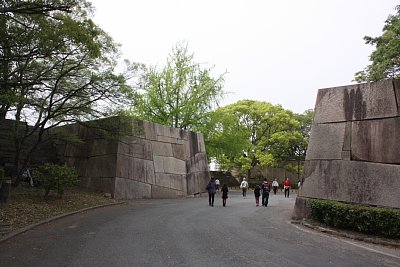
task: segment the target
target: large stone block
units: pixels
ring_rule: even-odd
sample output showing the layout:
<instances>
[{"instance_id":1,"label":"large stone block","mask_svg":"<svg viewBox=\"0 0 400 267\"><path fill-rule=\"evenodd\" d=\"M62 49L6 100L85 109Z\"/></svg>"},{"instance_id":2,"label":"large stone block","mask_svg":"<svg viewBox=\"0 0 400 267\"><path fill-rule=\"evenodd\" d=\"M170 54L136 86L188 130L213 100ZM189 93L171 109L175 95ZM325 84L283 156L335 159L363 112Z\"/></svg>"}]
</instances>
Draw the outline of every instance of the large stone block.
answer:
<instances>
[{"instance_id":1,"label":"large stone block","mask_svg":"<svg viewBox=\"0 0 400 267\"><path fill-rule=\"evenodd\" d=\"M155 123L153 123L146 121L142 121L142 125L144 129L146 139L154 141L157 140L156 128Z\"/></svg>"},{"instance_id":2,"label":"large stone block","mask_svg":"<svg viewBox=\"0 0 400 267\"><path fill-rule=\"evenodd\" d=\"M171 198L184 197L186 194L184 192L177 190L163 187L154 185L152 187L152 198Z\"/></svg>"},{"instance_id":3,"label":"large stone block","mask_svg":"<svg viewBox=\"0 0 400 267\"><path fill-rule=\"evenodd\" d=\"M308 205L307 204L308 198L298 197L296 198L295 207L292 214L292 219L295 220L299 220L304 218L307 219L307 218L311 218L311 211Z\"/></svg>"},{"instance_id":4,"label":"large stone block","mask_svg":"<svg viewBox=\"0 0 400 267\"><path fill-rule=\"evenodd\" d=\"M177 159L172 157L154 156L154 164L155 172L158 173L182 174L186 174L186 166L185 161Z\"/></svg>"},{"instance_id":5,"label":"large stone block","mask_svg":"<svg viewBox=\"0 0 400 267\"><path fill-rule=\"evenodd\" d=\"M309 144L307 150L306 156L306 160L319 159L342 159L342 155L341 153L343 148L345 133L345 129L346 123L334 123L330 124L313 124Z\"/></svg>"},{"instance_id":6,"label":"large stone block","mask_svg":"<svg viewBox=\"0 0 400 267\"><path fill-rule=\"evenodd\" d=\"M168 126L157 124L155 124L156 133L159 139L161 136L166 137L167 137L175 139L183 139L181 138L185 136L181 133L182 130L177 128L173 128Z\"/></svg>"},{"instance_id":7,"label":"large stone block","mask_svg":"<svg viewBox=\"0 0 400 267\"><path fill-rule=\"evenodd\" d=\"M351 142L351 159L354 160L387 163L396 164L400 164L400 117L393 118L390 118L378 120L368 120L353 122Z\"/></svg>"},{"instance_id":8,"label":"large stone block","mask_svg":"<svg viewBox=\"0 0 400 267\"><path fill-rule=\"evenodd\" d=\"M165 187L177 190L184 192L186 192L186 175L171 174L161 173L156 173L155 176L155 184L159 186Z\"/></svg>"},{"instance_id":9,"label":"large stone block","mask_svg":"<svg viewBox=\"0 0 400 267\"><path fill-rule=\"evenodd\" d=\"M133 137L123 137L118 144L118 153L122 154L126 154L131 156L135 158L142 159L152 160L153 155L152 152L152 146L151 141L139 138Z\"/></svg>"},{"instance_id":10,"label":"large stone block","mask_svg":"<svg viewBox=\"0 0 400 267\"><path fill-rule=\"evenodd\" d=\"M304 169L304 181L298 196L302 197L328 199L360 204L383 206L396 208L400 208L400 179L400 165L395 165L353 161L333 160L315 160L311 161L306 161Z\"/></svg>"},{"instance_id":11,"label":"large stone block","mask_svg":"<svg viewBox=\"0 0 400 267\"><path fill-rule=\"evenodd\" d=\"M110 154L114 154L118 152L118 140L93 138L94 139L86 140L85 145L83 149L85 152L85 156L89 157L105 155Z\"/></svg>"},{"instance_id":12,"label":"large stone block","mask_svg":"<svg viewBox=\"0 0 400 267\"><path fill-rule=\"evenodd\" d=\"M109 154L111 155L106 155L95 157L91 157L87 159L86 163L87 163L86 167L85 176L94 177L115 177L116 173L117 163L117 155L115 154Z\"/></svg>"},{"instance_id":13,"label":"large stone block","mask_svg":"<svg viewBox=\"0 0 400 267\"><path fill-rule=\"evenodd\" d=\"M148 183L152 184L155 182L154 171L154 166L152 161L130 157L130 156L119 154L118 159L117 167L116 176L121 178L139 181L144 183Z\"/></svg>"},{"instance_id":14,"label":"large stone block","mask_svg":"<svg viewBox=\"0 0 400 267\"><path fill-rule=\"evenodd\" d=\"M201 193L206 191L206 187L210 179L210 173L208 172L197 172L195 173L189 173L187 176L187 194L190 195Z\"/></svg>"},{"instance_id":15,"label":"large stone block","mask_svg":"<svg viewBox=\"0 0 400 267\"><path fill-rule=\"evenodd\" d=\"M151 198L151 185L128 179L117 177L115 180L115 187L114 198L119 199L134 199L147 198Z\"/></svg>"},{"instance_id":16,"label":"large stone block","mask_svg":"<svg viewBox=\"0 0 400 267\"><path fill-rule=\"evenodd\" d=\"M171 157L165 157L163 158L164 164L164 169L165 173L176 174L181 174L185 175L187 173L185 161Z\"/></svg>"},{"instance_id":17,"label":"large stone block","mask_svg":"<svg viewBox=\"0 0 400 267\"><path fill-rule=\"evenodd\" d=\"M205 153L199 153L197 154L186 161L187 172L189 173L194 172L198 172L209 171L209 168L207 158Z\"/></svg>"},{"instance_id":18,"label":"large stone block","mask_svg":"<svg viewBox=\"0 0 400 267\"><path fill-rule=\"evenodd\" d=\"M153 141L152 143L153 155L156 156L162 156L171 157L175 156L173 154L172 144L170 143L165 143Z\"/></svg>"},{"instance_id":19,"label":"large stone block","mask_svg":"<svg viewBox=\"0 0 400 267\"><path fill-rule=\"evenodd\" d=\"M345 121L379 118L384 118L398 116L398 111L396 101L394 86L392 80L378 81L380 82L366 83L346 86L324 89L319 89L315 109L314 123L340 122Z\"/></svg>"},{"instance_id":20,"label":"large stone block","mask_svg":"<svg viewBox=\"0 0 400 267\"><path fill-rule=\"evenodd\" d=\"M185 160L189 157L188 156L186 153L185 145L181 144L171 144L172 148L173 156L174 157L178 159Z\"/></svg>"}]
</instances>

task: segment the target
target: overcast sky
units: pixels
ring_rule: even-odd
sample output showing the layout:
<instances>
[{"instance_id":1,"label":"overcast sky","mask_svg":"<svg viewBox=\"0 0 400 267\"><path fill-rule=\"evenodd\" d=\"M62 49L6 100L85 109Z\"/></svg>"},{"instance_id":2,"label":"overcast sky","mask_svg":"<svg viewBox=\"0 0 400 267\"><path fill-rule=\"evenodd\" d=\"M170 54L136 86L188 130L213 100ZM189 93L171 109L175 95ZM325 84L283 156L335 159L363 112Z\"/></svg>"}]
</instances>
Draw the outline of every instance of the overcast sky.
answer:
<instances>
[{"instance_id":1,"label":"overcast sky","mask_svg":"<svg viewBox=\"0 0 400 267\"><path fill-rule=\"evenodd\" d=\"M122 45L123 58L153 66L163 67L167 57L177 42L187 41L190 51L194 53L194 61L207 67L214 66L215 77L227 71L224 90L230 92L223 101L222 105L230 104L242 99L253 99L278 104L297 113L302 113L307 109L314 108L317 89L351 84L355 73L369 64L369 57L373 48L362 40L365 35L377 37L382 34L382 29L389 14L395 14L395 7L400 2L393 0L244 0L113 0L90 0L96 9L94 21Z\"/></svg>"}]
</instances>

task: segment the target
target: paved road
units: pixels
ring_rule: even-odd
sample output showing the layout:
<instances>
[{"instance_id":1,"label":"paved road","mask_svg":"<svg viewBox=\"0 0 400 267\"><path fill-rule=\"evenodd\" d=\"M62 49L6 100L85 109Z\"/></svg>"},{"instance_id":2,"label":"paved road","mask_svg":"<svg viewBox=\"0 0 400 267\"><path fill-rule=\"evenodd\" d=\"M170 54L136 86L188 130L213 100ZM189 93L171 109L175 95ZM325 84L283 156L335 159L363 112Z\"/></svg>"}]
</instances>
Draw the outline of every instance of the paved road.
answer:
<instances>
[{"instance_id":1,"label":"paved road","mask_svg":"<svg viewBox=\"0 0 400 267\"><path fill-rule=\"evenodd\" d=\"M315 232L290 223L290 218L295 196L284 198L282 194L270 197L269 207L255 207L254 200L251 194L244 200L237 191L230 194L226 208L222 206L222 201L218 196L214 207L209 207L207 198L194 198L171 200L140 200L130 202L124 205L98 209L67 217L36 228L0 244L0 266L182 266L369 266L400 266L400 251L341 239Z\"/></svg>"}]
</instances>

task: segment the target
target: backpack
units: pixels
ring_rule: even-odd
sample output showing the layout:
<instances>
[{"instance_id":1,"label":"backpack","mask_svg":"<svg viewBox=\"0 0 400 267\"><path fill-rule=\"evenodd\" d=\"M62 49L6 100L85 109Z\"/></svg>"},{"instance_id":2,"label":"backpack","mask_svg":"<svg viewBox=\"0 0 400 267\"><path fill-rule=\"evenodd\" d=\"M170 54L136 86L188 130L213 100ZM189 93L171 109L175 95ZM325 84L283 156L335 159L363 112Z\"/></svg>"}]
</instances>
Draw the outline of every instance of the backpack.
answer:
<instances>
[{"instance_id":1,"label":"backpack","mask_svg":"<svg viewBox=\"0 0 400 267\"><path fill-rule=\"evenodd\" d=\"M262 185L263 193L264 194L266 194L270 192L269 184L264 184Z\"/></svg>"}]
</instances>

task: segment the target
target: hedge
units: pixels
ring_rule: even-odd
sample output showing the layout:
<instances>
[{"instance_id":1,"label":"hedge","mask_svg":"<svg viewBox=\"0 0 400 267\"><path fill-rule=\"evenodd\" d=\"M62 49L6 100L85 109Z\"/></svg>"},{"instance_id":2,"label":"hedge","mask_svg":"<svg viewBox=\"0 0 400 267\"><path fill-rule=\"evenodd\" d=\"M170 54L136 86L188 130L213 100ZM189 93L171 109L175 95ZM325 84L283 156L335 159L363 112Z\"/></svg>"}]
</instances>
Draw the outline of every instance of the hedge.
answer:
<instances>
[{"instance_id":1,"label":"hedge","mask_svg":"<svg viewBox=\"0 0 400 267\"><path fill-rule=\"evenodd\" d=\"M371 234L395 239L400 237L400 210L398 209L373 207L367 206L348 204L336 201L328 200L320 200L313 199L308 202L310 207L312 218L329 226Z\"/></svg>"}]
</instances>

